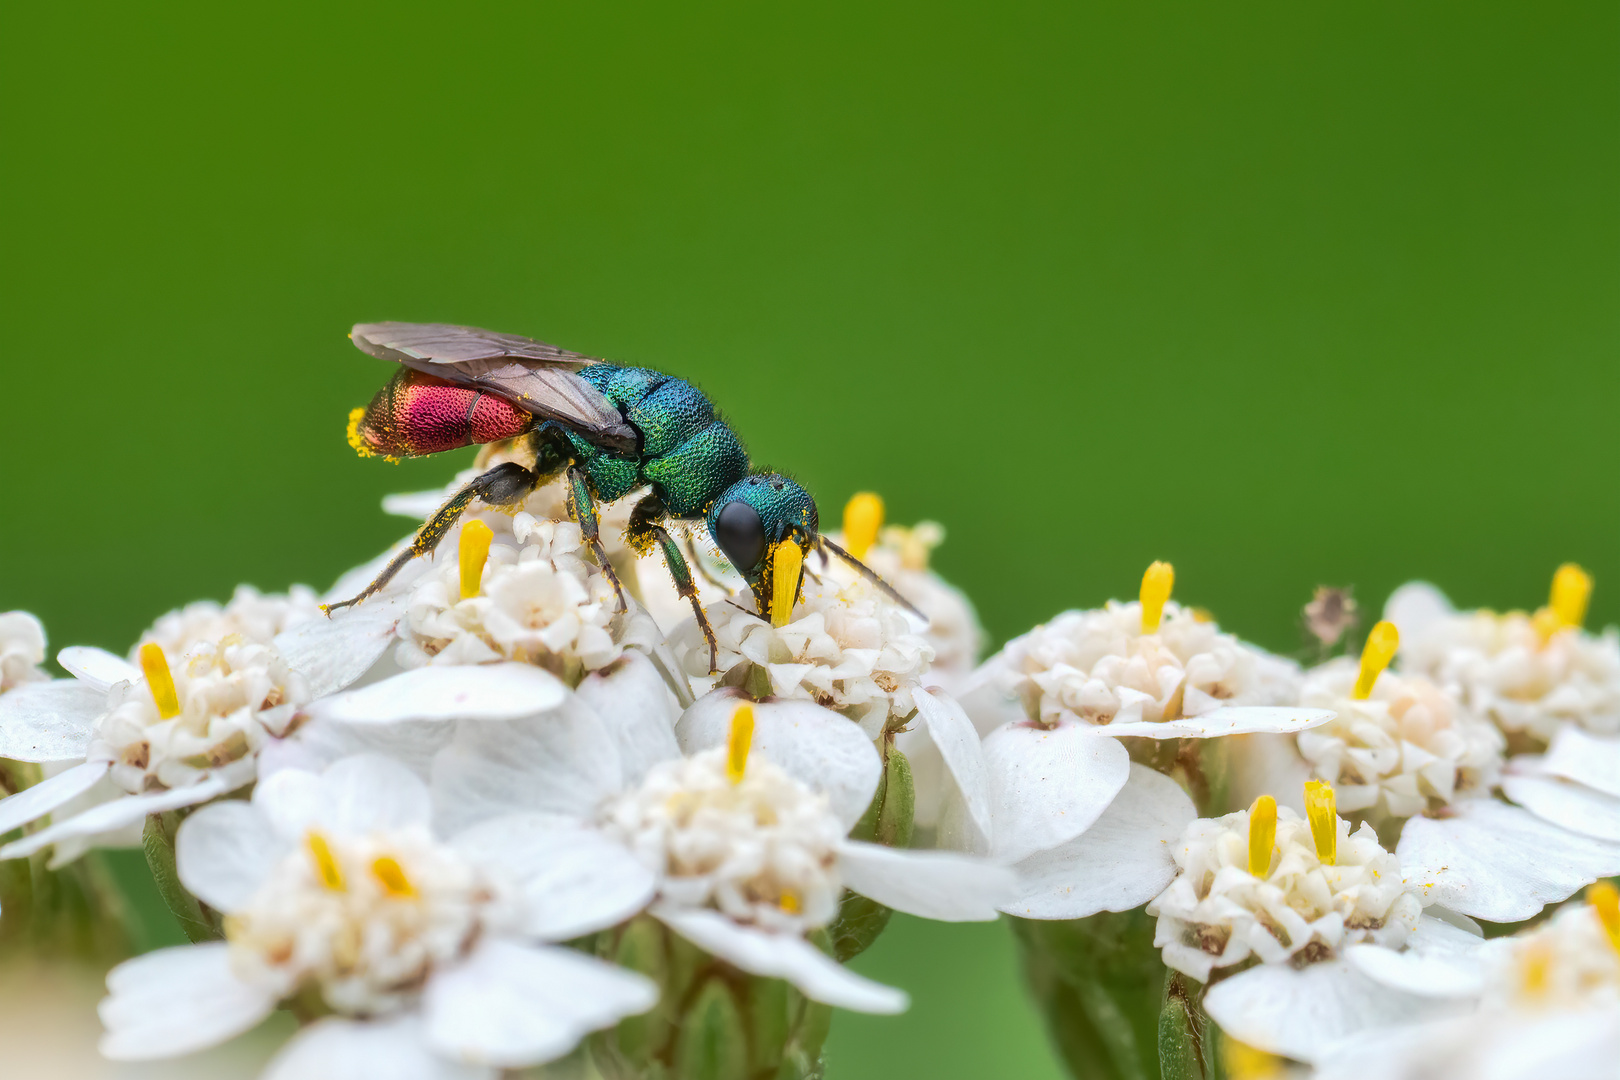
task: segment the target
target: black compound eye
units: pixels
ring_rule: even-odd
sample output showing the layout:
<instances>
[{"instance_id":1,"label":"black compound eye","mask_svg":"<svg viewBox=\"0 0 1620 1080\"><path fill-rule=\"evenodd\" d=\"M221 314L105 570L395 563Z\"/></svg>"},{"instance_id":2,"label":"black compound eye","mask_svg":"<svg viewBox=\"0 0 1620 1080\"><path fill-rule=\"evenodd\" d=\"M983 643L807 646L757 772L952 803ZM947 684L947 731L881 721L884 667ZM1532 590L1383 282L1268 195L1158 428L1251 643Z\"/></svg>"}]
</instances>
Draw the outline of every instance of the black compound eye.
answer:
<instances>
[{"instance_id":1,"label":"black compound eye","mask_svg":"<svg viewBox=\"0 0 1620 1080\"><path fill-rule=\"evenodd\" d=\"M755 508L740 499L723 506L716 520L714 539L737 570L746 573L759 565L765 553L766 545L763 522Z\"/></svg>"}]
</instances>

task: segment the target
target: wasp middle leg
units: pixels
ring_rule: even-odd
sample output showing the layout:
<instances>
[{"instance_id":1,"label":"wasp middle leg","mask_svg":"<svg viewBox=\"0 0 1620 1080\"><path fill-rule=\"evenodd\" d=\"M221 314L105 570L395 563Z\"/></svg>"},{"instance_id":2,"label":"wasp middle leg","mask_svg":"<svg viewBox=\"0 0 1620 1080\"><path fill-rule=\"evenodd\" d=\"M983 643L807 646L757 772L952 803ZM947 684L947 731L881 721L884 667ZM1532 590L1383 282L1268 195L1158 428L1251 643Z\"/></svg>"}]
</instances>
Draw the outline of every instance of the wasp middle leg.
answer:
<instances>
[{"instance_id":1,"label":"wasp middle leg","mask_svg":"<svg viewBox=\"0 0 1620 1080\"><path fill-rule=\"evenodd\" d=\"M677 542L661 523L667 516L666 508L656 495L649 494L636 503L626 533L626 540L639 552L649 551L654 542L660 547L679 594L690 602L697 622L708 643L710 658L710 674L717 674L717 639L701 605L693 576Z\"/></svg>"},{"instance_id":2,"label":"wasp middle leg","mask_svg":"<svg viewBox=\"0 0 1620 1080\"><path fill-rule=\"evenodd\" d=\"M576 465L568 465L567 477L569 485L569 506L575 521L580 525L583 537L595 553L600 567L615 589L621 612L629 609L623 589L600 538L599 519L595 501L588 478L583 470Z\"/></svg>"}]
</instances>

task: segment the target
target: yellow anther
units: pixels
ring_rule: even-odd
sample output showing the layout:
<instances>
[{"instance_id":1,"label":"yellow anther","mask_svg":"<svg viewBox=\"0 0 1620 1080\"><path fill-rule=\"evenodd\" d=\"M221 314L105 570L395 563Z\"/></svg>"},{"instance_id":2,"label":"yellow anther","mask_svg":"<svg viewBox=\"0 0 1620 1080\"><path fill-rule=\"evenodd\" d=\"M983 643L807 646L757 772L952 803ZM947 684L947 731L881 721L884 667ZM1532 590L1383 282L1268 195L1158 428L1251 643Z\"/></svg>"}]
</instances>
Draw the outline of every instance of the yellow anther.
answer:
<instances>
[{"instance_id":1,"label":"yellow anther","mask_svg":"<svg viewBox=\"0 0 1620 1080\"><path fill-rule=\"evenodd\" d=\"M1284 1076L1283 1059L1225 1036L1222 1040L1222 1058L1228 1080L1275 1080Z\"/></svg>"},{"instance_id":2,"label":"yellow anther","mask_svg":"<svg viewBox=\"0 0 1620 1080\"><path fill-rule=\"evenodd\" d=\"M418 893L397 860L391 856L384 855L377 858L371 863L371 871L373 876L391 897L403 899L415 897Z\"/></svg>"},{"instance_id":3,"label":"yellow anther","mask_svg":"<svg viewBox=\"0 0 1620 1080\"><path fill-rule=\"evenodd\" d=\"M1567 627L1579 627L1584 624L1593 583L1591 576L1575 563L1565 563L1558 568L1553 578L1549 605L1561 625Z\"/></svg>"},{"instance_id":4,"label":"yellow anther","mask_svg":"<svg viewBox=\"0 0 1620 1080\"><path fill-rule=\"evenodd\" d=\"M493 537L493 531L482 521L475 518L466 521L461 530L459 546L460 592L462 599L475 597L481 592L481 578Z\"/></svg>"},{"instance_id":5,"label":"yellow anther","mask_svg":"<svg viewBox=\"0 0 1620 1080\"><path fill-rule=\"evenodd\" d=\"M784 912L790 914L798 914L801 910L801 903L797 894L790 890L785 890L779 898L778 907Z\"/></svg>"},{"instance_id":6,"label":"yellow anther","mask_svg":"<svg viewBox=\"0 0 1620 1080\"><path fill-rule=\"evenodd\" d=\"M1605 881L1601 881L1588 888L1586 896L1588 903L1594 910L1605 931L1610 944L1620 954L1620 892L1611 884Z\"/></svg>"},{"instance_id":7,"label":"yellow anther","mask_svg":"<svg viewBox=\"0 0 1620 1080\"><path fill-rule=\"evenodd\" d=\"M1263 795L1254 800L1249 817L1249 872L1255 877L1264 879L1269 876L1273 849L1275 845L1277 814L1276 800L1271 796Z\"/></svg>"},{"instance_id":8,"label":"yellow anther","mask_svg":"<svg viewBox=\"0 0 1620 1080\"><path fill-rule=\"evenodd\" d=\"M1518 970L1521 992L1524 997L1532 999L1542 997L1547 992L1553 956L1551 947L1544 940L1532 940L1525 943L1518 953Z\"/></svg>"},{"instance_id":9,"label":"yellow anther","mask_svg":"<svg viewBox=\"0 0 1620 1080\"><path fill-rule=\"evenodd\" d=\"M318 877L325 888L335 892L345 891L345 883L342 871L325 837L317 831L311 830L306 835L305 841Z\"/></svg>"},{"instance_id":10,"label":"yellow anther","mask_svg":"<svg viewBox=\"0 0 1620 1080\"><path fill-rule=\"evenodd\" d=\"M744 777L752 742L754 727L753 706L745 702L737 708L732 717L727 746L726 773L731 785L739 784Z\"/></svg>"},{"instance_id":11,"label":"yellow anther","mask_svg":"<svg viewBox=\"0 0 1620 1080\"><path fill-rule=\"evenodd\" d=\"M1335 793L1329 783L1319 780L1310 780L1305 783L1305 803L1314 843L1319 860L1326 865L1336 865L1337 818Z\"/></svg>"},{"instance_id":12,"label":"yellow anther","mask_svg":"<svg viewBox=\"0 0 1620 1080\"><path fill-rule=\"evenodd\" d=\"M803 562L803 552L796 541L788 537L774 546L770 554L771 600L770 620L773 627L780 628L790 621L793 608L796 603Z\"/></svg>"},{"instance_id":13,"label":"yellow anther","mask_svg":"<svg viewBox=\"0 0 1620 1080\"><path fill-rule=\"evenodd\" d=\"M1162 620L1163 609L1171 594L1174 581L1174 567L1168 562L1154 561L1144 574L1139 595L1142 612L1142 633L1147 634L1156 633Z\"/></svg>"},{"instance_id":14,"label":"yellow anther","mask_svg":"<svg viewBox=\"0 0 1620 1080\"><path fill-rule=\"evenodd\" d=\"M1391 662L1399 646L1399 634L1395 625L1387 621L1380 621L1370 631L1361 656L1359 673L1352 695L1355 700L1369 700L1378 678Z\"/></svg>"},{"instance_id":15,"label":"yellow anther","mask_svg":"<svg viewBox=\"0 0 1620 1080\"><path fill-rule=\"evenodd\" d=\"M843 517L843 531L846 549L857 559L863 559L867 551L876 541L884 521L884 503L879 495L869 492L861 492L853 496L845 506Z\"/></svg>"},{"instance_id":16,"label":"yellow anther","mask_svg":"<svg viewBox=\"0 0 1620 1080\"><path fill-rule=\"evenodd\" d=\"M162 648L156 643L148 642L139 649L139 661L160 717L166 720L179 715L180 707L174 682Z\"/></svg>"}]
</instances>

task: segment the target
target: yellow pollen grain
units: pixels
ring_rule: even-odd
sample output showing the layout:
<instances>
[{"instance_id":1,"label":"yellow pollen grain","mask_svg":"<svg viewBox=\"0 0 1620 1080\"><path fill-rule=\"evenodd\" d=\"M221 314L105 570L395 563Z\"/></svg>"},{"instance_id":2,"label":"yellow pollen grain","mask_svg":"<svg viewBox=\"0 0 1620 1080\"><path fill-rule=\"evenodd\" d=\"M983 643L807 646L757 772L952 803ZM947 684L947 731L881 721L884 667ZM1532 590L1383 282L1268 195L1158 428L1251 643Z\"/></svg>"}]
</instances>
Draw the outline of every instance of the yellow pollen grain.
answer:
<instances>
[{"instance_id":1,"label":"yellow pollen grain","mask_svg":"<svg viewBox=\"0 0 1620 1080\"><path fill-rule=\"evenodd\" d=\"M1587 890L1586 899L1596 914L1605 931L1608 941L1615 951L1620 955L1620 893L1610 882L1600 881Z\"/></svg>"},{"instance_id":2,"label":"yellow pollen grain","mask_svg":"<svg viewBox=\"0 0 1620 1080\"><path fill-rule=\"evenodd\" d=\"M1335 793L1329 783L1319 780L1310 780L1305 783L1305 803L1314 843L1319 860L1326 865L1336 865L1337 822Z\"/></svg>"},{"instance_id":3,"label":"yellow pollen grain","mask_svg":"<svg viewBox=\"0 0 1620 1080\"><path fill-rule=\"evenodd\" d=\"M417 891L399 863L394 857L385 855L374 859L370 867L372 875L382 886L389 896L402 899L413 898L417 895Z\"/></svg>"},{"instance_id":4,"label":"yellow pollen grain","mask_svg":"<svg viewBox=\"0 0 1620 1080\"><path fill-rule=\"evenodd\" d=\"M1159 628L1162 618L1164 606L1170 597L1174 581L1174 567L1168 562L1154 561L1143 575L1139 596L1142 613L1142 633L1147 634L1155 633Z\"/></svg>"},{"instance_id":5,"label":"yellow pollen grain","mask_svg":"<svg viewBox=\"0 0 1620 1080\"><path fill-rule=\"evenodd\" d=\"M774 628L781 628L791 620L791 613L796 602L803 562L803 551L793 539L789 538L779 542L772 548L770 557L771 593L770 621Z\"/></svg>"},{"instance_id":6,"label":"yellow pollen grain","mask_svg":"<svg viewBox=\"0 0 1620 1080\"><path fill-rule=\"evenodd\" d=\"M139 661L160 717L166 720L179 716L180 708L174 681L161 646L150 641L139 649Z\"/></svg>"},{"instance_id":7,"label":"yellow pollen grain","mask_svg":"<svg viewBox=\"0 0 1620 1080\"><path fill-rule=\"evenodd\" d=\"M350 411L347 423L346 437L348 443L360 458L368 458L376 456L359 432L359 426L366 412L364 407L356 407Z\"/></svg>"},{"instance_id":8,"label":"yellow pollen grain","mask_svg":"<svg viewBox=\"0 0 1620 1080\"><path fill-rule=\"evenodd\" d=\"M726 774L730 783L737 786L744 778L754 731L754 716L752 704L743 703L737 708L732 717L727 745Z\"/></svg>"},{"instance_id":9,"label":"yellow pollen grain","mask_svg":"<svg viewBox=\"0 0 1620 1080\"><path fill-rule=\"evenodd\" d=\"M462 600L478 596L481 590L481 578L494 534L489 526L479 519L474 518L466 521L462 528L459 541L460 593Z\"/></svg>"},{"instance_id":10,"label":"yellow pollen grain","mask_svg":"<svg viewBox=\"0 0 1620 1080\"><path fill-rule=\"evenodd\" d=\"M1552 583L1549 605L1563 627L1580 627L1584 624L1593 583L1591 576L1575 563L1565 563L1556 570Z\"/></svg>"},{"instance_id":11,"label":"yellow pollen grain","mask_svg":"<svg viewBox=\"0 0 1620 1080\"><path fill-rule=\"evenodd\" d=\"M328 842L321 833L311 830L306 834L305 841L318 877L324 887L331 891L338 892L345 891L345 880L340 866Z\"/></svg>"},{"instance_id":12,"label":"yellow pollen grain","mask_svg":"<svg viewBox=\"0 0 1620 1080\"><path fill-rule=\"evenodd\" d=\"M1394 624L1387 621L1380 621L1370 631L1361 656L1359 674L1352 694L1353 700L1366 700L1370 698L1377 680L1392 660L1399 646L1399 633Z\"/></svg>"},{"instance_id":13,"label":"yellow pollen grain","mask_svg":"<svg viewBox=\"0 0 1620 1080\"><path fill-rule=\"evenodd\" d=\"M864 559L867 551L876 541L883 524L885 509L883 501L876 493L862 492L853 496L845 506L843 517L843 530L846 548L856 559Z\"/></svg>"},{"instance_id":14,"label":"yellow pollen grain","mask_svg":"<svg viewBox=\"0 0 1620 1080\"><path fill-rule=\"evenodd\" d=\"M1251 808L1249 818L1249 848L1248 857L1249 871L1253 876L1263 879L1269 876L1272 854L1275 843L1277 815L1276 801L1272 796L1262 795L1255 800Z\"/></svg>"}]
</instances>

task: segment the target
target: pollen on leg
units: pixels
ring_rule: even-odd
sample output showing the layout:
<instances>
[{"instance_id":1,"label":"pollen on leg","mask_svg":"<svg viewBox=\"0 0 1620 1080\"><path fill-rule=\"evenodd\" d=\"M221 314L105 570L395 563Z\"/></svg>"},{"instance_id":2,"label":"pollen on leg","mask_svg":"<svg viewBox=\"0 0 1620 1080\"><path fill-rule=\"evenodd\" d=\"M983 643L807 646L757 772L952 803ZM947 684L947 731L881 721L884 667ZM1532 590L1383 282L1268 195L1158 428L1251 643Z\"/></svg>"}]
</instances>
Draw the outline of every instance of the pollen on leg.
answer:
<instances>
[{"instance_id":1,"label":"pollen on leg","mask_svg":"<svg viewBox=\"0 0 1620 1080\"><path fill-rule=\"evenodd\" d=\"M1354 700L1369 700L1378 678L1391 662L1399 646L1399 633L1394 624L1387 621L1380 621L1371 630L1361 655L1359 674L1352 695Z\"/></svg>"},{"instance_id":2,"label":"pollen on leg","mask_svg":"<svg viewBox=\"0 0 1620 1080\"><path fill-rule=\"evenodd\" d=\"M727 778L733 786L739 784L744 777L750 752L754 728L754 717L752 705L745 703L737 708L732 717L727 746L726 769Z\"/></svg>"},{"instance_id":3,"label":"pollen on leg","mask_svg":"<svg viewBox=\"0 0 1620 1080\"><path fill-rule=\"evenodd\" d=\"M483 521L474 518L466 521L461 530L459 545L460 595L464 600L479 595L482 585L482 576L494 533Z\"/></svg>"},{"instance_id":4,"label":"pollen on leg","mask_svg":"<svg viewBox=\"0 0 1620 1080\"><path fill-rule=\"evenodd\" d=\"M350 411L347 422L346 437L349 444L361 458L370 458L376 456L374 452L360 433L359 428L366 414L367 410L363 407L356 407Z\"/></svg>"},{"instance_id":5,"label":"pollen on leg","mask_svg":"<svg viewBox=\"0 0 1620 1080\"><path fill-rule=\"evenodd\" d=\"M305 836L305 844L320 883L329 891L338 892L345 892L345 882L342 870L325 836L311 829Z\"/></svg>"},{"instance_id":6,"label":"pollen on leg","mask_svg":"<svg viewBox=\"0 0 1620 1080\"><path fill-rule=\"evenodd\" d=\"M1250 810L1249 821L1248 866L1251 875L1263 879L1269 876L1277 828L1277 807L1275 799L1268 795L1262 795L1255 800Z\"/></svg>"},{"instance_id":7,"label":"pollen on leg","mask_svg":"<svg viewBox=\"0 0 1620 1080\"><path fill-rule=\"evenodd\" d=\"M843 517L843 530L846 548L856 559L864 559L868 550L876 541L883 524L885 511L883 500L876 493L862 492L852 497L846 505Z\"/></svg>"},{"instance_id":8,"label":"pollen on leg","mask_svg":"<svg viewBox=\"0 0 1620 1080\"><path fill-rule=\"evenodd\" d=\"M1336 798L1331 785L1322 780L1310 780L1305 783L1305 803L1312 836L1318 857L1324 865L1335 865L1337 832Z\"/></svg>"},{"instance_id":9,"label":"pollen on leg","mask_svg":"<svg viewBox=\"0 0 1620 1080\"><path fill-rule=\"evenodd\" d=\"M149 642L139 649L139 661L160 717L166 720L179 715L180 709L174 681L161 646L154 642Z\"/></svg>"},{"instance_id":10,"label":"pollen on leg","mask_svg":"<svg viewBox=\"0 0 1620 1080\"><path fill-rule=\"evenodd\" d=\"M1142 614L1142 633L1149 634L1157 632L1161 623L1164 606L1171 596L1174 580L1173 566L1168 562L1154 561L1144 574L1139 595Z\"/></svg>"}]
</instances>

